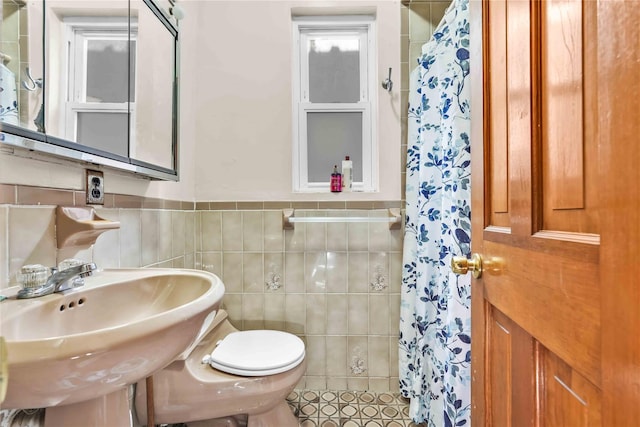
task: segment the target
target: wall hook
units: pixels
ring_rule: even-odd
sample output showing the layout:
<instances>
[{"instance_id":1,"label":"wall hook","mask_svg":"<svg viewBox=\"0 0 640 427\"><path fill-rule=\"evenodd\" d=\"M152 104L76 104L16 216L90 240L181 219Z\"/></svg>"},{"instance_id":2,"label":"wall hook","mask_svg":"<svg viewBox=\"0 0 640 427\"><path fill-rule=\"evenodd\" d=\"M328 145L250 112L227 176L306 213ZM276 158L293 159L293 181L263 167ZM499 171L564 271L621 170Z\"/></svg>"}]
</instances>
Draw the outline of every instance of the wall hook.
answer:
<instances>
[{"instance_id":1,"label":"wall hook","mask_svg":"<svg viewBox=\"0 0 640 427\"><path fill-rule=\"evenodd\" d=\"M26 90L30 91L34 91L38 88L42 89L43 85L43 80L44 79L40 78L34 80L31 74L29 67L26 67L25 72L27 76L28 80L29 81L23 80L22 81L22 85Z\"/></svg>"},{"instance_id":2,"label":"wall hook","mask_svg":"<svg viewBox=\"0 0 640 427\"><path fill-rule=\"evenodd\" d=\"M392 80L391 79L392 68L390 66L389 71L388 79L387 77L382 83L382 87L388 91L389 92L391 92L393 84Z\"/></svg>"}]
</instances>

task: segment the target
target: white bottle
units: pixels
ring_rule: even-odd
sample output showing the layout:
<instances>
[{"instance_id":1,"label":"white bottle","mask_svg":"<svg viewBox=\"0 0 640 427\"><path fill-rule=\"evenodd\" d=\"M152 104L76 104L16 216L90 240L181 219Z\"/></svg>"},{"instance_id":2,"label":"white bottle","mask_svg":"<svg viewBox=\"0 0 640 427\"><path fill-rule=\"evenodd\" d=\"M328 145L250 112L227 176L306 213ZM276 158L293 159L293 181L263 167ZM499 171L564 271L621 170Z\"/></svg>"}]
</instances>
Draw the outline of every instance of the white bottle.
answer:
<instances>
[{"instance_id":1,"label":"white bottle","mask_svg":"<svg viewBox=\"0 0 640 427\"><path fill-rule=\"evenodd\" d=\"M349 156L346 156L342 163L342 180L343 192L352 192L353 170L353 165L351 160Z\"/></svg>"}]
</instances>

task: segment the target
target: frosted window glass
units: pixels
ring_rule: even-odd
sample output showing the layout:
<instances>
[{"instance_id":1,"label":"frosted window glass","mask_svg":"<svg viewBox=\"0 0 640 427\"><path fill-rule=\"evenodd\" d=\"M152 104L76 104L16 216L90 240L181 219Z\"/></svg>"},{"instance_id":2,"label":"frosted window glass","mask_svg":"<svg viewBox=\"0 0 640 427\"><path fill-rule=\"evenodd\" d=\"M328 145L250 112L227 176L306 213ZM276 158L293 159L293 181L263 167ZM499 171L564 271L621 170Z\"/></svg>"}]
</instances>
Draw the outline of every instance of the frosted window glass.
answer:
<instances>
[{"instance_id":1,"label":"frosted window glass","mask_svg":"<svg viewBox=\"0 0 640 427\"><path fill-rule=\"evenodd\" d=\"M341 161L348 155L353 162L353 182L362 182L362 124L363 116L361 112L308 112L307 117L307 136L308 144L307 148L308 164L308 182L329 182L334 165L338 165L338 170L341 171Z\"/></svg>"},{"instance_id":2,"label":"frosted window glass","mask_svg":"<svg viewBox=\"0 0 640 427\"><path fill-rule=\"evenodd\" d=\"M132 59L135 59L135 42L130 42L126 40L100 40L88 39L87 44L87 65L86 102L106 102L123 103L129 101L129 76L133 77L130 81L135 82L135 67L129 73L129 56L131 51ZM131 61L135 65L135 60Z\"/></svg>"},{"instance_id":3,"label":"frosted window glass","mask_svg":"<svg viewBox=\"0 0 640 427\"><path fill-rule=\"evenodd\" d=\"M308 42L309 58L309 101L317 103L345 103L358 102L360 98L360 54L359 37L324 37L310 38Z\"/></svg>"},{"instance_id":4,"label":"frosted window glass","mask_svg":"<svg viewBox=\"0 0 640 427\"><path fill-rule=\"evenodd\" d=\"M128 113L81 112L77 114L77 142L84 145L123 156L128 157Z\"/></svg>"}]
</instances>

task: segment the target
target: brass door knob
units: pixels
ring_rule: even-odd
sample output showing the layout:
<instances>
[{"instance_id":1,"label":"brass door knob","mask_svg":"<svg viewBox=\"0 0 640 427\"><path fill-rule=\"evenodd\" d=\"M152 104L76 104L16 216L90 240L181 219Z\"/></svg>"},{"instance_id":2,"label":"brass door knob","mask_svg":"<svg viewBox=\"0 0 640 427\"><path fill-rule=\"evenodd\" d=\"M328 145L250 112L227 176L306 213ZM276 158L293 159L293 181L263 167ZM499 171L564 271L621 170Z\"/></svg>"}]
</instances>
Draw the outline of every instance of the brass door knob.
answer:
<instances>
[{"instance_id":1,"label":"brass door knob","mask_svg":"<svg viewBox=\"0 0 640 427\"><path fill-rule=\"evenodd\" d=\"M469 271L471 271L474 278L480 278L482 274L482 258L478 253L473 253L470 260L465 257L454 256L451 261L451 268L454 273L460 275L466 274Z\"/></svg>"}]
</instances>

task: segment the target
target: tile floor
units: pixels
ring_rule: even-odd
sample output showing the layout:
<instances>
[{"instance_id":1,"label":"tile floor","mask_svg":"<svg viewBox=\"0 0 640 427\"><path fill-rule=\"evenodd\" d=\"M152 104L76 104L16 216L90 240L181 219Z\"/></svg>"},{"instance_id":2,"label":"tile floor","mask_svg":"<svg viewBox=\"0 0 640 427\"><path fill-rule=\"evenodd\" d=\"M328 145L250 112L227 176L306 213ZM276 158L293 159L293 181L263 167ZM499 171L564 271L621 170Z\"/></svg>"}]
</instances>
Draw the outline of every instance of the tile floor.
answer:
<instances>
[{"instance_id":1,"label":"tile floor","mask_svg":"<svg viewBox=\"0 0 640 427\"><path fill-rule=\"evenodd\" d=\"M426 427L422 424L415 424L408 417L408 401L404 399L397 393L377 393L365 391L333 391L295 390L286 398L292 410L298 417L301 427ZM0 411L0 427L39 427L44 425L44 410L27 410L25 411ZM221 420L213 420L184 424L174 424L169 427L208 427L236 425L241 426L246 426L246 415L237 417L234 423Z\"/></svg>"},{"instance_id":2,"label":"tile floor","mask_svg":"<svg viewBox=\"0 0 640 427\"><path fill-rule=\"evenodd\" d=\"M408 416L408 401L404 399L397 393L378 393L361 391L295 390L287 398L289 405L298 418L300 427L425 427L425 425L413 423ZM226 427L233 426L246 427L247 421L245 416L236 416L230 424L222 419L183 424L176 424L168 427Z\"/></svg>"},{"instance_id":3,"label":"tile floor","mask_svg":"<svg viewBox=\"0 0 640 427\"><path fill-rule=\"evenodd\" d=\"M287 398L290 406L299 419L301 427L422 427L422 425L413 423L408 416L408 401L396 393L377 393L365 391L331 391L295 390Z\"/></svg>"}]
</instances>

